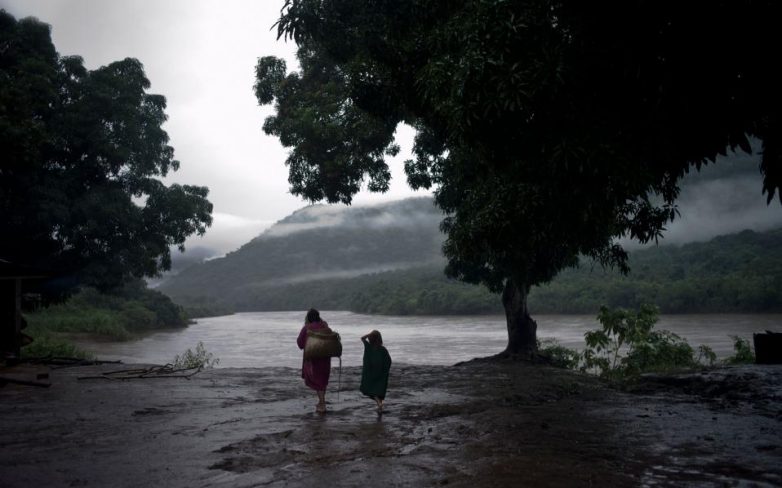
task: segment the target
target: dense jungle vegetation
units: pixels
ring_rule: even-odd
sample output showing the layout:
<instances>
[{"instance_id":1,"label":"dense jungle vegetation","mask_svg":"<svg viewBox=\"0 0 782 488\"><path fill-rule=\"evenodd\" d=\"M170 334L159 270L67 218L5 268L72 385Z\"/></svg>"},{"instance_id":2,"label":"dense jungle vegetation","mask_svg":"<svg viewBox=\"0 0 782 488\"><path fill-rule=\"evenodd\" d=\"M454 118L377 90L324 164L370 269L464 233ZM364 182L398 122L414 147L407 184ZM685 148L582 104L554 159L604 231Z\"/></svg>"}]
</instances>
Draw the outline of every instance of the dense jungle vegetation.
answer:
<instances>
[{"instance_id":1,"label":"dense jungle vegetation","mask_svg":"<svg viewBox=\"0 0 782 488\"><path fill-rule=\"evenodd\" d=\"M22 331L34 340L22 349L22 355L29 357L39 357L48 355L71 356L79 356L84 355L66 340L70 334L87 334L110 340L129 340L141 334L155 330L185 327L188 321L182 307L175 304L165 295L157 291L148 289L142 280L134 280L109 294L102 293L93 288L84 288L64 302L46 307L25 315L28 326Z\"/></svg>"}]
</instances>

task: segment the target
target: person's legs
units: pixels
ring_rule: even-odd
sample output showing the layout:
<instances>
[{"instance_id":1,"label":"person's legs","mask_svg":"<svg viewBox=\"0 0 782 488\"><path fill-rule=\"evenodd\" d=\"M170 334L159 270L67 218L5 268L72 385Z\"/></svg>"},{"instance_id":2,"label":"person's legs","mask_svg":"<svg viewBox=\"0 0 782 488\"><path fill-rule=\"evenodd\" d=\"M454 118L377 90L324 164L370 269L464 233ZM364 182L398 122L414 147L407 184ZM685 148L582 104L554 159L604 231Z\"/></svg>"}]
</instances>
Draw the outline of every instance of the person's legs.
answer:
<instances>
[{"instance_id":1,"label":"person's legs","mask_svg":"<svg viewBox=\"0 0 782 488\"><path fill-rule=\"evenodd\" d=\"M321 412L325 412L326 408L325 395L325 390L318 390L317 393L319 399L319 403L317 404L316 411Z\"/></svg>"},{"instance_id":2,"label":"person's legs","mask_svg":"<svg viewBox=\"0 0 782 488\"><path fill-rule=\"evenodd\" d=\"M378 413L382 413L383 407L383 399L379 397L371 397L376 401L377 407L377 409Z\"/></svg>"}]
</instances>

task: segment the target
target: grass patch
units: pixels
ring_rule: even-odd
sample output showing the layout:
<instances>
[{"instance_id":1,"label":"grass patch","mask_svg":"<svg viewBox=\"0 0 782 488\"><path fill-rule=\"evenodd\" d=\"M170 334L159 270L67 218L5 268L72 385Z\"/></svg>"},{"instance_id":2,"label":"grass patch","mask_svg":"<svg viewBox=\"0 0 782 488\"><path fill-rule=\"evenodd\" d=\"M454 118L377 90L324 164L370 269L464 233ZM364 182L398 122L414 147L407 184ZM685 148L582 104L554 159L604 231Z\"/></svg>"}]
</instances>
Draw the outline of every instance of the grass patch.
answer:
<instances>
[{"instance_id":1,"label":"grass patch","mask_svg":"<svg viewBox=\"0 0 782 488\"><path fill-rule=\"evenodd\" d=\"M25 333L33 338L33 342L25 346L21 350L21 358L28 358L59 357L64 357L84 359L93 359L92 355L80 349L71 343L51 332L46 328L30 324L25 330Z\"/></svg>"},{"instance_id":2,"label":"grass patch","mask_svg":"<svg viewBox=\"0 0 782 488\"><path fill-rule=\"evenodd\" d=\"M66 304L53 306L39 312L27 315L28 322L36 329L57 333L87 333L99 335L112 340L123 341L131 339L133 335L124 324L125 320L118 312L90 307L78 308Z\"/></svg>"}]
</instances>

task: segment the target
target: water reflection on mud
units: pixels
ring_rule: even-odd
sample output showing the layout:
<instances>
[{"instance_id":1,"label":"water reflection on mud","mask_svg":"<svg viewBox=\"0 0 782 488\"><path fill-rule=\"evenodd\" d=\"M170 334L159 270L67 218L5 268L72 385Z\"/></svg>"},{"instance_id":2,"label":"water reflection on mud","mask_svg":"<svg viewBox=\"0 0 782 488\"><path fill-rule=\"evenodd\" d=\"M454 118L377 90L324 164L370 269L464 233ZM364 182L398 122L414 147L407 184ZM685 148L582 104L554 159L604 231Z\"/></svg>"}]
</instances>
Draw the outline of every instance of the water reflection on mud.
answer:
<instances>
[{"instance_id":1,"label":"water reflection on mud","mask_svg":"<svg viewBox=\"0 0 782 488\"><path fill-rule=\"evenodd\" d=\"M394 364L385 414L379 418L372 403L357 392L360 369L346 366L338 399L333 389L328 393L329 411L324 415L315 414L316 396L304 387L295 368L225 368L202 372L192 378L118 381L76 379L117 367L111 365L51 370L51 389L5 386L0 392L0 480L9 488L36 486L229 486L419 486L500 487L523 486L782 486L782 391L782 367L734 367L687 375L647 377L627 389L616 390L594 378L551 368L514 363L473 362L454 367Z\"/></svg>"}]
</instances>

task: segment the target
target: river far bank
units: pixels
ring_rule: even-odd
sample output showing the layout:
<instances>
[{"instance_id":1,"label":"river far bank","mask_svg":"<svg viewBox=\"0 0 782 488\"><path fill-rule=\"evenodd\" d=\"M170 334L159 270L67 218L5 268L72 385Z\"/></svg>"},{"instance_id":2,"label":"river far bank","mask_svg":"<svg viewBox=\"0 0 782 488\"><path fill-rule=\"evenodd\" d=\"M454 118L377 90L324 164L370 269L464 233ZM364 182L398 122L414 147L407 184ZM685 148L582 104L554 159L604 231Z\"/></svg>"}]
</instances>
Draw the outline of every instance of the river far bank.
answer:
<instances>
[{"instance_id":1,"label":"river far bank","mask_svg":"<svg viewBox=\"0 0 782 488\"><path fill-rule=\"evenodd\" d=\"M221 368L203 371L189 378L160 378L124 380L78 379L138 366L111 364L54 369L25 365L16 371L49 375L49 389L8 384L0 389L0 485L11 488L35 486L194 487L313 486L505 486L781 486L782 477L782 366L729 366L696 373L667 376L647 376L633 386L617 389L591 376L539 365L478 361L452 366L393 365L385 415L378 416L371 401L359 395L360 367L333 368L326 415L315 414L315 395L304 387L297 368Z\"/></svg>"}]
</instances>

